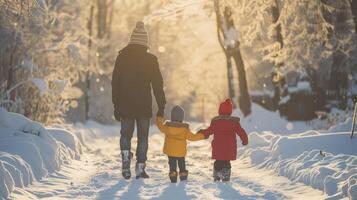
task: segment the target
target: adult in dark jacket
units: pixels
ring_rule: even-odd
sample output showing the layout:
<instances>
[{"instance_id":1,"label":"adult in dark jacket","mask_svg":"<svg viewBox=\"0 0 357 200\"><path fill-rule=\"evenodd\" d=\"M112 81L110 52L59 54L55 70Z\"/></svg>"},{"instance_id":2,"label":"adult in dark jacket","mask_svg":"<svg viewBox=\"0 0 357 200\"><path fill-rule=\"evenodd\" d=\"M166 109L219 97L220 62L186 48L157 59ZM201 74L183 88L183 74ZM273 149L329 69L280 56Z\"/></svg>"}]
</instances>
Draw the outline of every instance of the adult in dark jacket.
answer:
<instances>
[{"instance_id":1,"label":"adult in dark jacket","mask_svg":"<svg viewBox=\"0 0 357 200\"><path fill-rule=\"evenodd\" d=\"M120 143L122 158L122 173L124 178L128 179L131 177L130 166L132 156L131 149L131 140L136 122L138 142L136 153L137 160L136 167L136 178L149 178L145 171L145 164L147 159L148 141L148 135L150 123L150 119L152 116L152 97L151 92L152 88L158 107L157 116L163 116L166 102L165 95L163 89L163 79L159 67L158 60L156 56L148 52L148 35L143 22L137 22L132 34L128 45L120 51L117 57L113 73L112 84L112 98L114 106L114 112L115 118L121 122L121 134Z\"/></svg>"}]
</instances>

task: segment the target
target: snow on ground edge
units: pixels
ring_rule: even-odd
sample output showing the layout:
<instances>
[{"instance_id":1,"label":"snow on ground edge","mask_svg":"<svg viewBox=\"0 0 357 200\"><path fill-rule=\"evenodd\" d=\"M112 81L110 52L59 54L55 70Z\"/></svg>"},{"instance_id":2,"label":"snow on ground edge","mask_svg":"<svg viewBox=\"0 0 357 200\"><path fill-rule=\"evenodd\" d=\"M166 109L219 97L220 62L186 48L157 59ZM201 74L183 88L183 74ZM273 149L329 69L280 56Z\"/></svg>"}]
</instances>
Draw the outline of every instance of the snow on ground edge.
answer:
<instances>
[{"instance_id":1,"label":"snow on ground edge","mask_svg":"<svg viewBox=\"0 0 357 200\"><path fill-rule=\"evenodd\" d=\"M261 168L266 168L275 170L279 175L284 176L295 182L301 182L314 188L324 191L329 197L328 199L340 199L347 196L351 199L355 199L357 179L357 139L350 139L349 133L320 133L316 131L307 132L291 136L281 136L271 132L252 132L249 136L251 142L248 147L240 150L241 159L248 159L253 164Z\"/></svg>"},{"instance_id":2,"label":"snow on ground edge","mask_svg":"<svg viewBox=\"0 0 357 200\"><path fill-rule=\"evenodd\" d=\"M40 180L49 174L59 170L62 165L69 163L73 159L79 159L82 152L81 144L76 136L70 132L59 128L51 128L47 129L40 123L32 121L21 115L8 112L4 109L0 107L0 198L8 198L11 193L17 187L22 188L28 186L36 180Z\"/></svg>"}]
</instances>

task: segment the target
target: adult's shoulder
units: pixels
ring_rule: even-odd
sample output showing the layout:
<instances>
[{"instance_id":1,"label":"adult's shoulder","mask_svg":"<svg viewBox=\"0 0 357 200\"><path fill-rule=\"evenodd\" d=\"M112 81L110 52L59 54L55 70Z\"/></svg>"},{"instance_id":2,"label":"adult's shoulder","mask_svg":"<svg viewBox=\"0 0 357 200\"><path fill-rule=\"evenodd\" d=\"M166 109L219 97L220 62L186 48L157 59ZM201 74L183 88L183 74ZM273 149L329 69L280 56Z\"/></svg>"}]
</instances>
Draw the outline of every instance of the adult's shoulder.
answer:
<instances>
[{"instance_id":1,"label":"adult's shoulder","mask_svg":"<svg viewBox=\"0 0 357 200\"><path fill-rule=\"evenodd\" d=\"M123 57L126 51L126 48L122 48L124 49L121 49L118 51L117 58Z\"/></svg>"},{"instance_id":2,"label":"adult's shoulder","mask_svg":"<svg viewBox=\"0 0 357 200\"><path fill-rule=\"evenodd\" d=\"M147 54L148 57L154 61L158 60L157 56L154 54L148 51Z\"/></svg>"},{"instance_id":3,"label":"adult's shoulder","mask_svg":"<svg viewBox=\"0 0 357 200\"><path fill-rule=\"evenodd\" d=\"M154 54L148 51L147 53L146 51L146 54L145 59L150 67L150 69L152 69L156 68L159 64L158 57Z\"/></svg>"}]
</instances>

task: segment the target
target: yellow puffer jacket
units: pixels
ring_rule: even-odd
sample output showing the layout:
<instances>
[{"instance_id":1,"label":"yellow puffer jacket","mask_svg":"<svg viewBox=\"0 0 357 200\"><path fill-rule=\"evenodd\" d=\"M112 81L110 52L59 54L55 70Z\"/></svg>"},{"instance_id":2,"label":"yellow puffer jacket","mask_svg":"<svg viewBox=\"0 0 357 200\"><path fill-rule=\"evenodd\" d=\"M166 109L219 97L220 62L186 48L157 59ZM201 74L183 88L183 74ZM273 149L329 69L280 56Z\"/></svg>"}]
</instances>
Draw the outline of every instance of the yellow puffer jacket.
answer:
<instances>
[{"instance_id":1,"label":"yellow puffer jacket","mask_svg":"<svg viewBox=\"0 0 357 200\"><path fill-rule=\"evenodd\" d=\"M168 125L168 123L164 124L164 119L161 117L157 117L156 122L157 125L161 132L165 134L165 140L163 152L167 155L171 157L185 157L187 152L187 140L194 141L206 139L202 133L194 134L190 131L188 127L182 126L176 126Z\"/></svg>"}]
</instances>

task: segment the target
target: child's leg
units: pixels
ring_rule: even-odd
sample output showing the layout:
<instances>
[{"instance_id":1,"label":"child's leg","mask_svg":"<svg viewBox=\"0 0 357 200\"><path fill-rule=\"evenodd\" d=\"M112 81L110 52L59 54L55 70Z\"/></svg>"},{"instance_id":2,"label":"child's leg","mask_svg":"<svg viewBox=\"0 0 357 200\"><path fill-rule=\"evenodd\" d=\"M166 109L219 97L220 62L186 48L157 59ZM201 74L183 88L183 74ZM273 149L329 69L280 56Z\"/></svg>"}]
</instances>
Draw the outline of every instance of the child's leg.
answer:
<instances>
[{"instance_id":1,"label":"child's leg","mask_svg":"<svg viewBox=\"0 0 357 200\"><path fill-rule=\"evenodd\" d=\"M183 158L178 158L178 164L180 171L180 180L182 181L187 180L188 175L188 171L186 169L185 157L181 157Z\"/></svg>"},{"instance_id":2,"label":"child's leg","mask_svg":"<svg viewBox=\"0 0 357 200\"><path fill-rule=\"evenodd\" d=\"M220 181L222 177L222 173L223 165L224 162L220 160L216 160L214 163L213 175L214 181Z\"/></svg>"},{"instance_id":3,"label":"child's leg","mask_svg":"<svg viewBox=\"0 0 357 200\"><path fill-rule=\"evenodd\" d=\"M217 171L221 170L224 166L225 165L225 161L220 160L216 160L214 163L214 169L218 170Z\"/></svg>"},{"instance_id":4,"label":"child's leg","mask_svg":"<svg viewBox=\"0 0 357 200\"><path fill-rule=\"evenodd\" d=\"M178 158L178 164L180 171L180 172L185 171L186 171L186 168L185 157L180 157L182 158Z\"/></svg>"},{"instance_id":5,"label":"child's leg","mask_svg":"<svg viewBox=\"0 0 357 200\"><path fill-rule=\"evenodd\" d=\"M170 157L168 157L169 163L170 172L173 171L177 171L177 158L173 157L168 156Z\"/></svg>"},{"instance_id":6,"label":"child's leg","mask_svg":"<svg viewBox=\"0 0 357 200\"><path fill-rule=\"evenodd\" d=\"M177 158L173 157L168 157L169 161L169 167L170 169L169 176L172 183L176 183L177 181Z\"/></svg>"},{"instance_id":7,"label":"child's leg","mask_svg":"<svg viewBox=\"0 0 357 200\"><path fill-rule=\"evenodd\" d=\"M224 182L230 181L231 171L231 164L229 160L227 161L223 161L222 164L222 181L226 181Z\"/></svg>"}]
</instances>

